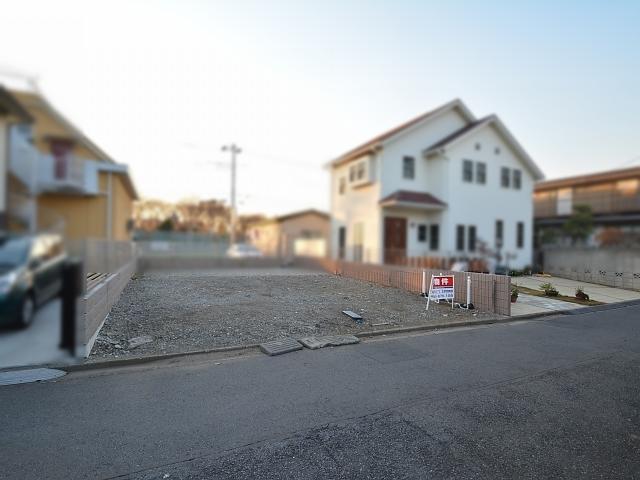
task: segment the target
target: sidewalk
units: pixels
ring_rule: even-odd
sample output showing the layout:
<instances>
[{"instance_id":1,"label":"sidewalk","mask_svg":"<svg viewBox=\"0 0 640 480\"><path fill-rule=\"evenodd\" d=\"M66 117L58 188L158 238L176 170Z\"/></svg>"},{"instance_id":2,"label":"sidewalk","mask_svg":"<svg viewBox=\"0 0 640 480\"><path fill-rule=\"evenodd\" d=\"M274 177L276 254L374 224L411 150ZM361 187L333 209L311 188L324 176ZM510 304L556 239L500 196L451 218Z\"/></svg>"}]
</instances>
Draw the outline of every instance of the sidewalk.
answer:
<instances>
[{"instance_id":1,"label":"sidewalk","mask_svg":"<svg viewBox=\"0 0 640 480\"><path fill-rule=\"evenodd\" d=\"M534 276L526 276L522 277L512 277L512 284L536 290L540 289L541 284L550 283L558 290L561 295L574 296L576 288L580 287L589 295L591 300L595 300L604 303L613 303L640 299L640 292L629 290L556 277ZM520 293L517 302L512 304L511 317L523 315L582 308L582 305L567 302L549 297L537 297Z\"/></svg>"}]
</instances>

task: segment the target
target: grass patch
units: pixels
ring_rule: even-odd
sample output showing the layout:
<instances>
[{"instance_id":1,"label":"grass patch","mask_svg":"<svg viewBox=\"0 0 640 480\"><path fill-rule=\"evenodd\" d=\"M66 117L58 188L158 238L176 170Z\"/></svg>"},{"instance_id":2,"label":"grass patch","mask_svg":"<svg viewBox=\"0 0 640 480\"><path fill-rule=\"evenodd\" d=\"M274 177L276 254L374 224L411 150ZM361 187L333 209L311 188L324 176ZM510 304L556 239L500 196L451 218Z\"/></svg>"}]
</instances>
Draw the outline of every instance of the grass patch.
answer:
<instances>
[{"instance_id":1,"label":"grass patch","mask_svg":"<svg viewBox=\"0 0 640 480\"><path fill-rule=\"evenodd\" d=\"M573 297L563 295L559 294L558 296L546 296L543 291L533 289L521 286L518 286L519 291L522 293L538 297L542 297L561 300L566 302L578 304L588 306L603 305L605 303L599 301L591 300L586 301Z\"/></svg>"}]
</instances>

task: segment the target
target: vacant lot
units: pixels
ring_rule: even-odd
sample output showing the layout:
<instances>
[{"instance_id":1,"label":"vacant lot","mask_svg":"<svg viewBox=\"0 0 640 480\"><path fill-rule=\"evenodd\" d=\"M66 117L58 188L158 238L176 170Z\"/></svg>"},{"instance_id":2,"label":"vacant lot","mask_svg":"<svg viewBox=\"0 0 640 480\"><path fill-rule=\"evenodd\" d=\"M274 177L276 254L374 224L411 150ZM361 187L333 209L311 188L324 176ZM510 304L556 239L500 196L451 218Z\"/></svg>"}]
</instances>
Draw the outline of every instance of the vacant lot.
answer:
<instances>
[{"instance_id":1,"label":"vacant lot","mask_svg":"<svg viewBox=\"0 0 640 480\"><path fill-rule=\"evenodd\" d=\"M355 333L362 331L472 319L484 319L497 316L461 310L434 304L427 313L425 299L405 291L322 273L291 269L231 270L147 273L131 280L109 316L92 351L92 358L135 356L200 350L217 347L257 343L289 336L300 337L316 334ZM343 314L341 310L354 310L365 318L360 326ZM130 339L144 336L147 342L131 349Z\"/></svg>"}]
</instances>

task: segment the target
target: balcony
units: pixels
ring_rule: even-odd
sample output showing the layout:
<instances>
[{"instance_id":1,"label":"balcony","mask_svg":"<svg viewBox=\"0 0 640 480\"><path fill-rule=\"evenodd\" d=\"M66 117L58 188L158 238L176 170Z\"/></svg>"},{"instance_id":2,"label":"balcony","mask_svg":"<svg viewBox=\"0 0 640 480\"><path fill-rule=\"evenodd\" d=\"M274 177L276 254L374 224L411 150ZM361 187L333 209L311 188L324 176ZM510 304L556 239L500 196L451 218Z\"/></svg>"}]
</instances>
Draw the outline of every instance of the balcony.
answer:
<instances>
[{"instance_id":1,"label":"balcony","mask_svg":"<svg viewBox=\"0 0 640 480\"><path fill-rule=\"evenodd\" d=\"M34 194L47 193L85 194L98 194L98 162L70 155L63 157L55 157L49 154L42 154L29 144L16 142L11 145L10 160L10 170L25 186L29 192Z\"/></svg>"}]
</instances>

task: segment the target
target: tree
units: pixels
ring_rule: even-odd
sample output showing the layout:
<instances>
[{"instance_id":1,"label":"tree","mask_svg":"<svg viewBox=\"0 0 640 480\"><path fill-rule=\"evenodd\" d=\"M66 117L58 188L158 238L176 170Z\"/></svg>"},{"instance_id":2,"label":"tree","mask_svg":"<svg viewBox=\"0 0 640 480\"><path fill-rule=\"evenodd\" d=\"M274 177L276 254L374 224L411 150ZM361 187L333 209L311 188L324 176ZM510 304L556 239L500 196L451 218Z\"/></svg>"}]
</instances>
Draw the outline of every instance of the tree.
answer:
<instances>
[{"instance_id":1,"label":"tree","mask_svg":"<svg viewBox=\"0 0 640 480\"><path fill-rule=\"evenodd\" d=\"M568 218L563 227L564 232L570 237L574 245L581 241L585 241L593 231L593 217L591 209L588 205L575 205L572 216Z\"/></svg>"},{"instance_id":2,"label":"tree","mask_svg":"<svg viewBox=\"0 0 640 480\"><path fill-rule=\"evenodd\" d=\"M158 227L158 231L162 231L169 232L174 230L174 223L172 218L168 217L160 223Z\"/></svg>"}]
</instances>

